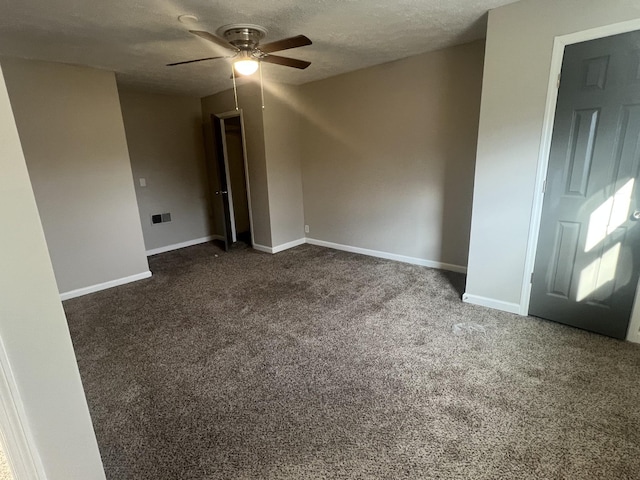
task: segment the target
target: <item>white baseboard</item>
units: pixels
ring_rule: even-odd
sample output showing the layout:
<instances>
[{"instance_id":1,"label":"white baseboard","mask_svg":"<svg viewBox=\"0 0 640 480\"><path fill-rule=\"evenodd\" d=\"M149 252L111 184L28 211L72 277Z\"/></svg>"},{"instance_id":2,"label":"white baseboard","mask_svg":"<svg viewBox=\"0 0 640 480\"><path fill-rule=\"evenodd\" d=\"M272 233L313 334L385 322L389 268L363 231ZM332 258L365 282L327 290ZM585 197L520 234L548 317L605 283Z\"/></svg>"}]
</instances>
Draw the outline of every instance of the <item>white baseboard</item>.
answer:
<instances>
[{"instance_id":1,"label":"white baseboard","mask_svg":"<svg viewBox=\"0 0 640 480\"><path fill-rule=\"evenodd\" d=\"M306 238L302 238L273 247L269 247L262 245L258 244L254 244L253 247L256 250L266 253L275 254L283 251L306 243Z\"/></svg>"},{"instance_id":2,"label":"white baseboard","mask_svg":"<svg viewBox=\"0 0 640 480\"><path fill-rule=\"evenodd\" d=\"M271 247L263 246L265 245L256 244L254 243L252 247L252 248L261 252L272 254L273 253L273 249Z\"/></svg>"},{"instance_id":3,"label":"white baseboard","mask_svg":"<svg viewBox=\"0 0 640 480\"><path fill-rule=\"evenodd\" d=\"M632 319L631 323L630 323L628 332L626 338L627 341L635 343L640 343L640 331L638 328L637 324Z\"/></svg>"},{"instance_id":4,"label":"white baseboard","mask_svg":"<svg viewBox=\"0 0 640 480\"><path fill-rule=\"evenodd\" d=\"M278 253L285 250L296 247L297 246L302 245L306 243L306 239L305 238L302 238L289 242L271 248L273 254Z\"/></svg>"},{"instance_id":5,"label":"white baseboard","mask_svg":"<svg viewBox=\"0 0 640 480\"><path fill-rule=\"evenodd\" d=\"M507 312L516 314L520 314L520 305L516 303L511 303L489 298L465 293L462 297L464 302L476 305L482 306Z\"/></svg>"},{"instance_id":6,"label":"white baseboard","mask_svg":"<svg viewBox=\"0 0 640 480\"><path fill-rule=\"evenodd\" d=\"M118 286L144 279L151 277L152 273L149 271L121 278L98 284L66 292L60 294L60 298L62 301L81 296Z\"/></svg>"},{"instance_id":7,"label":"white baseboard","mask_svg":"<svg viewBox=\"0 0 640 480\"><path fill-rule=\"evenodd\" d=\"M386 259L412 264L451 271L461 273L466 273L467 267L463 266L413 257L346 245L320 240L309 238L301 238L274 247L270 247L260 244L254 243L252 248L265 253L275 254L306 243L329 248ZM186 247L213 240L224 240L223 236L213 235L211 236L147 251L148 256L168 251Z\"/></svg>"},{"instance_id":8,"label":"white baseboard","mask_svg":"<svg viewBox=\"0 0 640 480\"><path fill-rule=\"evenodd\" d=\"M214 240L224 240L224 237L217 235L210 235L208 236L199 238L179 243L156 248L152 249L146 251L146 255L150 256L162 253L195 245L208 242Z\"/></svg>"},{"instance_id":9,"label":"white baseboard","mask_svg":"<svg viewBox=\"0 0 640 480\"><path fill-rule=\"evenodd\" d=\"M391 253L346 245L310 238L307 237L298 239L275 247L269 247L258 244L253 245L253 249L266 253L275 254L280 252L306 243L309 244L344 251L407 263L461 273L466 273L467 267L441 262L412 257Z\"/></svg>"},{"instance_id":10,"label":"white baseboard","mask_svg":"<svg viewBox=\"0 0 640 480\"><path fill-rule=\"evenodd\" d=\"M360 254L386 259L412 264L456 272L461 273L466 273L466 267L458 265L412 257L391 253L368 249L364 248L345 245L310 238L306 238L306 243L319 246Z\"/></svg>"}]
</instances>

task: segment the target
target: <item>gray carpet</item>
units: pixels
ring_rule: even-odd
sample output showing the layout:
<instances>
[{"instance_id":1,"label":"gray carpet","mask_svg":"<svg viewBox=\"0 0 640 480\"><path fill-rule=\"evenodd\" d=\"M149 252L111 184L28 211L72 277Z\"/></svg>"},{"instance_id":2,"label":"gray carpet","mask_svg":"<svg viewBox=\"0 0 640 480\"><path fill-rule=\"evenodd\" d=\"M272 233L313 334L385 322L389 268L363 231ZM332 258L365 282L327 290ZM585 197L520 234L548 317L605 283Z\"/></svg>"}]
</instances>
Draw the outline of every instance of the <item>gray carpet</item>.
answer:
<instances>
[{"instance_id":1,"label":"gray carpet","mask_svg":"<svg viewBox=\"0 0 640 480\"><path fill-rule=\"evenodd\" d=\"M464 304L459 300L464 278L460 275L305 245L273 256L247 249L224 253L211 243L150 257L153 278L65 302L65 308L107 475L110 480L143 479L630 479L640 478L640 347L568 327Z\"/></svg>"}]
</instances>

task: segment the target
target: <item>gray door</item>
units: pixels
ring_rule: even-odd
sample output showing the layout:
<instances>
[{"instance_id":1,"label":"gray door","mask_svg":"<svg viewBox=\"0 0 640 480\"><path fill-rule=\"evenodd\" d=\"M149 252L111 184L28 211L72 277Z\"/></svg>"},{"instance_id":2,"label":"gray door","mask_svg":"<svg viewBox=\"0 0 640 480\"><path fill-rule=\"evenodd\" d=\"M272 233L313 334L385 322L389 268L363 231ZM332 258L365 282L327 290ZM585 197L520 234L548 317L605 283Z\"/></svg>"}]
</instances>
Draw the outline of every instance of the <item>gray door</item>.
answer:
<instances>
[{"instance_id":1,"label":"gray door","mask_svg":"<svg viewBox=\"0 0 640 480\"><path fill-rule=\"evenodd\" d=\"M529 314L618 338L625 338L632 308L640 267L640 227L635 216L640 217L639 187L640 139L640 31L567 46L565 51L551 147L540 231L530 301Z\"/></svg>"},{"instance_id":2,"label":"gray door","mask_svg":"<svg viewBox=\"0 0 640 480\"><path fill-rule=\"evenodd\" d=\"M215 191L215 198L222 202L221 209L224 216L223 227L224 233L223 238L224 246L224 250L228 251L233 243L232 239L231 218L230 204L228 195L227 174L224 159L225 154L224 150L222 137L223 135L221 119L215 115L211 115L212 125L214 131L215 151L217 166L217 174L219 185L219 189Z\"/></svg>"}]
</instances>

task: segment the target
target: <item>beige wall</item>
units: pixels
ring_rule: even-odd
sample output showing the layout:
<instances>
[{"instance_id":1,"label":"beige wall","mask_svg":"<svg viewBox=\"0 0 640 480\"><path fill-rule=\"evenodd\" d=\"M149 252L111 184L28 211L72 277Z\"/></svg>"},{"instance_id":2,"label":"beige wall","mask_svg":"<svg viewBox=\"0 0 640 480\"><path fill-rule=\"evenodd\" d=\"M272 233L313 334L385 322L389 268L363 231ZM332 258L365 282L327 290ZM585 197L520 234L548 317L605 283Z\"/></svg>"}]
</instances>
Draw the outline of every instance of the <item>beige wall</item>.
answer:
<instances>
[{"instance_id":1,"label":"beige wall","mask_svg":"<svg viewBox=\"0 0 640 480\"><path fill-rule=\"evenodd\" d=\"M302 171L305 223L309 225L311 238L431 261L466 266L467 256L475 153L484 46L481 41L417 56L304 85L300 89L304 105L302 109L305 120L302 125Z\"/></svg>"},{"instance_id":2,"label":"beige wall","mask_svg":"<svg viewBox=\"0 0 640 480\"><path fill-rule=\"evenodd\" d=\"M301 172L300 127L301 119L299 107L298 87L287 86L265 82L265 108L262 110L259 85L251 83L238 88L238 98L240 106L243 110L252 202L251 200L256 244L268 247L275 247L304 238L304 222ZM222 113L234 110L233 91L229 90L219 94L203 99L203 115L208 122L211 113ZM222 210L218 205L215 211L217 222L217 232L221 233ZM213 154L209 146L208 157L213 162ZM210 136L207 140L208 146L212 140Z\"/></svg>"},{"instance_id":3,"label":"beige wall","mask_svg":"<svg viewBox=\"0 0 640 480\"><path fill-rule=\"evenodd\" d=\"M263 119L259 84L249 83L238 88L238 94L239 106L243 111L248 164L248 170L255 242L259 245L272 247L266 164ZM217 181L211 122L211 115L235 111L234 99L232 89L202 99L202 112L205 125L205 144L210 172L214 186ZM221 235L223 231L222 222L223 216L219 202L214 199L215 232Z\"/></svg>"},{"instance_id":4,"label":"beige wall","mask_svg":"<svg viewBox=\"0 0 640 480\"><path fill-rule=\"evenodd\" d=\"M274 247L305 238L301 160L301 113L299 109L299 88L274 83L265 85L264 128L272 238L272 242Z\"/></svg>"},{"instance_id":5,"label":"beige wall","mask_svg":"<svg viewBox=\"0 0 640 480\"><path fill-rule=\"evenodd\" d=\"M489 12L489 19L476 166L467 291L472 301L489 301L498 307L517 311L520 306L528 238L534 195L534 186L541 145L541 140L554 37L624 21L640 18L640 3L622 0L525 0Z\"/></svg>"},{"instance_id":6,"label":"beige wall","mask_svg":"<svg viewBox=\"0 0 640 480\"><path fill-rule=\"evenodd\" d=\"M10 368L15 400L21 404L22 424L28 439L33 442L35 462L43 471L43 477L52 480L85 479L100 480L105 478L63 310L59 298L53 271L18 135L3 78L0 73L0 200L3 226L0 238L0 337L8 365L3 359L3 369ZM9 444L9 455L15 457L16 444ZM52 118L52 113L41 109L37 114ZM3 433L4 439L11 439L6 429ZM8 399L2 398L5 405Z\"/></svg>"},{"instance_id":7,"label":"beige wall","mask_svg":"<svg viewBox=\"0 0 640 480\"><path fill-rule=\"evenodd\" d=\"M120 90L120 99L140 217L146 249L151 250L212 235L212 218L210 212L202 130L202 116L200 98L162 95ZM171 212L172 222L151 225L151 215ZM140 187L139 178L146 179L146 187Z\"/></svg>"},{"instance_id":8,"label":"beige wall","mask_svg":"<svg viewBox=\"0 0 640 480\"><path fill-rule=\"evenodd\" d=\"M114 73L86 68L17 59L3 59L2 63L10 98L60 292L66 292L147 272L148 268L132 179L130 164Z\"/></svg>"}]
</instances>

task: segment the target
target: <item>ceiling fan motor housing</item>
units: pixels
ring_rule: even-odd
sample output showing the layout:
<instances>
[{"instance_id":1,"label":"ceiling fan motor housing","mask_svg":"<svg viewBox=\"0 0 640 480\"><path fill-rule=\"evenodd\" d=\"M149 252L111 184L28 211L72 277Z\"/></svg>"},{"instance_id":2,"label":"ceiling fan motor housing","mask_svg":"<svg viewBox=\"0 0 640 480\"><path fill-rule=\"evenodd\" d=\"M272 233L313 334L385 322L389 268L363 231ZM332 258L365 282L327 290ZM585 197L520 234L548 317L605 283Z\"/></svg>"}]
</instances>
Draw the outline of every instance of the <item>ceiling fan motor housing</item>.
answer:
<instances>
[{"instance_id":1,"label":"ceiling fan motor housing","mask_svg":"<svg viewBox=\"0 0 640 480\"><path fill-rule=\"evenodd\" d=\"M265 28L257 25L249 24L231 24L219 28L216 33L230 43L242 51L251 52L257 49L260 40L266 36L268 32Z\"/></svg>"}]
</instances>

